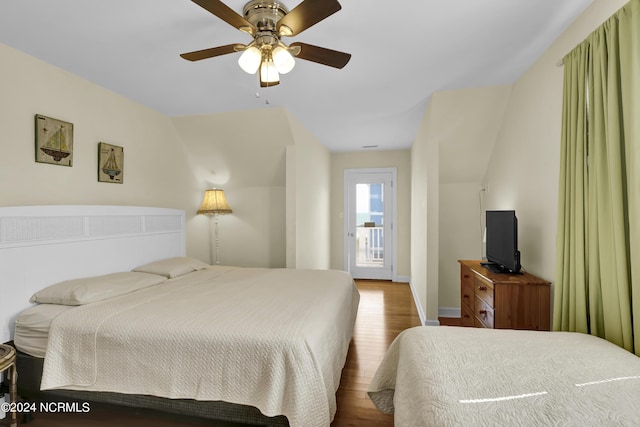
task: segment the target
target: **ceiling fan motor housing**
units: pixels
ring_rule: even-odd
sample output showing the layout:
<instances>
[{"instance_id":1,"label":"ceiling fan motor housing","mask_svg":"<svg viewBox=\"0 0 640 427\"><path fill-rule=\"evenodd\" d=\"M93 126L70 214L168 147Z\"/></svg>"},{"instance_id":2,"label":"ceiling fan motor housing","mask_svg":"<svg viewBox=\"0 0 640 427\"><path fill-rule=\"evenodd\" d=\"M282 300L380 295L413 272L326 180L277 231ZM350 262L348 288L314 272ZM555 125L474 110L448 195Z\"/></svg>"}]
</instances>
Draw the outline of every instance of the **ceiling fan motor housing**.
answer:
<instances>
[{"instance_id":1,"label":"ceiling fan motor housing","mask_svg":"<svg viewBox=\"0 0 640 427\"><path fill-rule=\"evenodd\" d=\"M259 32L269 31L275 34L277 22L289 13L288 9L280 3L266 0L253 0L244 5L243 14L245 19L255 26Z\"/></svg>"}]
</instances>

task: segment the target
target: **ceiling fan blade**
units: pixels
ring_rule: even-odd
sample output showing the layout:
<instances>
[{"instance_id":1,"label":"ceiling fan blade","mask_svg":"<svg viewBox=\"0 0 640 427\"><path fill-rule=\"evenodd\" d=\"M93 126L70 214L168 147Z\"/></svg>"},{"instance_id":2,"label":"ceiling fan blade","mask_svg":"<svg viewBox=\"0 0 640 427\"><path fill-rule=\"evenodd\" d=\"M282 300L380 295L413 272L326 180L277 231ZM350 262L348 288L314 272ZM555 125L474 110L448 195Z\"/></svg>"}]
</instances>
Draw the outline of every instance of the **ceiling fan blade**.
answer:
<instances>
[{"instance_id":1,"label":"ceiling fan blade","mask_svg":"<svg viewBox=\"0 0 640 427\"><path fill-rule=\"evenodd\" d=\"M249 34L254 35L256 31L256 27L221 1L219 0L192 0L192 1L211 13L236 28Z\"/></svg>"},{"instance_id":2,"label":"ceiling fan blade","mask_svg":"<svg viewBox=\"0 0 640 427\"><path fill-rule=\"evenodd\" d=\"M308 44L297 42L290 44L290 47L300 47L300 53L295 57L340 69L344 67L349 61L351 57L351 54L341 52Z\"/></svg>"},{"instance_id":3,"label":"ceiling fan blade","mask_svg":"<svg viewBox=\"0 0 640 427\"><path fill-rule=\"evenodd\" d=\"M217 47L201 50L181 54L180 56L185 59L191 61L196 61L209 58L227 54L236 52L240 49L244 48L245 46L241 44L230 44L226 45Z\"/></svg>"},{"instance_id":4,"label":"ceiling fan blade","mask_svg":"<svg viewBox=\"0 0 640 427\"><path fill-rule=\"evenodd\" d=\"M277 30L280 36L294 36L314 25L340 10L341 6L337 0L305 0L280 19L277 24Z\"/></svg>"}]
</instances>

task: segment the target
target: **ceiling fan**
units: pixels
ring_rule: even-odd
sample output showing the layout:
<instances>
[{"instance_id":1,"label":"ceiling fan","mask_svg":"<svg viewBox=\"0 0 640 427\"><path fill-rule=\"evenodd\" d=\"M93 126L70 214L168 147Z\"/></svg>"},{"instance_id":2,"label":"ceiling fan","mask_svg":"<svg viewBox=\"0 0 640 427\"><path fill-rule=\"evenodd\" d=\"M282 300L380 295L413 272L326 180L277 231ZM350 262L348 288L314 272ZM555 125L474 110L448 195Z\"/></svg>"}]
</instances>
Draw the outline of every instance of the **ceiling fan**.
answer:
<instances>
[{"instance_id":1,"label":"ceiling fan","mask_svg":"<svg viewBox=\"0 0 640 427\"><path fill-rule=\"evenodd\" d=\"M260 87L279 85L279 74L285 74L292 70L295 65L294 57L341 69L346 65L351 58L350 54L299 42L294 42L287 46L281 39L298 35L305 30L340 10L341 6L337 0L303 0L300 4L290 11L276 0L251 0L243 7L243 17L219 0L192 0L193 2L234 27L253 36L253 41L248 44L232 44L180 54L182 58L192 61L200 60L236 52L243 52L238 61L241 68L248 73L254 74L260 70L259 75Z\"/></svg>"}]
</instances>

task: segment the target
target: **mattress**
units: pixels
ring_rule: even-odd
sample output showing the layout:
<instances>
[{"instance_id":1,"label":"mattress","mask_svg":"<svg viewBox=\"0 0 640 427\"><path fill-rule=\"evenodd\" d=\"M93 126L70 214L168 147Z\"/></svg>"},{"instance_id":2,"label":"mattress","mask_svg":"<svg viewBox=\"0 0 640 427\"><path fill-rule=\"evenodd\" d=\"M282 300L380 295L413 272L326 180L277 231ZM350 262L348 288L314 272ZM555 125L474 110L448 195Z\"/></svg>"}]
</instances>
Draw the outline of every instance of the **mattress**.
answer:
<instances>
[{"instance_id":1,"label":"mattress","mask_svg":"<svg viewBox=\"0 0 640 427\"><path fill-rule=\"evenodd\" d=\"M333 418L336 408L335 395L353 331L359 296L352 279L347 273L336 271L212 267L169 280L155 286L118 297L78 307L60 314L51 324L41 386L42 390L60 389L158 396L173 399L218 400L257 407L266 416L285 415L291 426L328 426Z\"/></svg>"},{"instance_id":2,"label":"mattress","mask_svg":"<svg viewBox=\"0 0 640 427\"><path fill-rule=\"evenodd\" d=\"M16 348L22 352L38 358L44 358L46 351L50 326L53 320L62 313L73 308L72 306L53 304L37 304L21 312L16 319L15 324L15 330L14 343Z\"/></svg>"},{"instance_id":3,"label":"mattress","mask_svg":"<svg viewBox=\"0 0 640 427\"><path fill-rule=\"evenodd\" d=\"M379 410L386 413L394 413L394 426L513 425L640 426L640 359L635 355L600 338L580 333L524 331L428 326L409 329L399 334L389 348L369 387L369 396Z\"/></svg>"}]
</instances>

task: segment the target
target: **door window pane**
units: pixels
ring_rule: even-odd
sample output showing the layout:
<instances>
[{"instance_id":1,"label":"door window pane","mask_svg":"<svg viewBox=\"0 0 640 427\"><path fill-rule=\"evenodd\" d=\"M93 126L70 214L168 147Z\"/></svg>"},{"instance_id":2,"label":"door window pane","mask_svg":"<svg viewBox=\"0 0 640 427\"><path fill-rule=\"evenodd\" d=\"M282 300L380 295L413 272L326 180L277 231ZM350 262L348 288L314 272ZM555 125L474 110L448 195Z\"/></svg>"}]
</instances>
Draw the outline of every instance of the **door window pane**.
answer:
<instances>
[{"instance_id":1,"label":"door window pane","mask_svg":"<svg viewBox=\"0 0 640 427\"><path fill-rule=\"evenodd\" d=\"M384 216L384 187L383 183L360 183L356 185L356 267L378 267L382 268L384 265L384 236L383 232Z\"/></svg>"}]
</instances>

